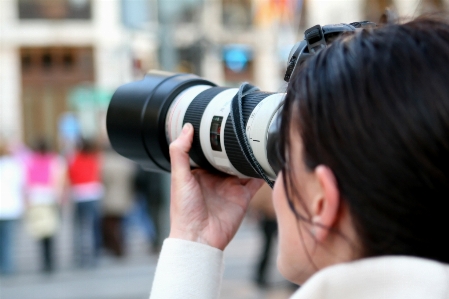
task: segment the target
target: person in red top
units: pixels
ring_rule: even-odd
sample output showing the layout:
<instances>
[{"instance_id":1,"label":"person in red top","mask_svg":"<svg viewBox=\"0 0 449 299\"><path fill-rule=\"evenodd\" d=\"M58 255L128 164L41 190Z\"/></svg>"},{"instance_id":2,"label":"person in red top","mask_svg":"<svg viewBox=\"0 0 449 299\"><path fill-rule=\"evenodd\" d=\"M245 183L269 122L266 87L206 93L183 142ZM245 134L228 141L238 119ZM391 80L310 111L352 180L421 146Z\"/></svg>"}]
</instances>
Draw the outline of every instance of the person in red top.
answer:
<instances>
[{"instance_id":1,"label":"person in red top","mask_svg":"<svg viewBox=\"0 0 449 299\"><path fill-rule=\"evenodd\" d=\"M75 229L74 244L75 261L78 267L91 267L96 265L99 253L101 240L100 227L100 202L104 195L104 189L101 177L101 157L94 142L90 140L83 139L74 155L69 160L68 174L69 178L71 192L71 196L75 206L75 222L74 231Z\"/></svg>"}]
</instances>

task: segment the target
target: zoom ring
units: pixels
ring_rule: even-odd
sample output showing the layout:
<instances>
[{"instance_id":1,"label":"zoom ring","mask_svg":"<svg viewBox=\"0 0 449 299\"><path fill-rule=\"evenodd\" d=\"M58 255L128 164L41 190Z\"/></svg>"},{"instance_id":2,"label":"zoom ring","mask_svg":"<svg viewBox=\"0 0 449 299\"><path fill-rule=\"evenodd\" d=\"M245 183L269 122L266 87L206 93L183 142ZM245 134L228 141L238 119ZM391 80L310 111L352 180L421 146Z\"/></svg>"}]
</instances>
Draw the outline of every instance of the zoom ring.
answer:
<instances>
[{"instance_id":1,"label":"zoom ring","mask_svg":"<svg viewBox=\"0 0 449 299\"><path fill-rule=\"evenodd\" d=\"M260 178L260 176L253 168L246 158L242 150L241 149L234 130L231 117L229 116L226 122L224 136L224 143L227 156L233 167L241 173L247 176L256 178ZM243 109L242 109L245 127L251 114L254 109L262 100L268 96L272 95L274 93L259 92L255 92L248 95L243 98Z\"/></svg>"},{"instance_id":2,"label":"zoom ring","mask_svg":"<svg viewBox=\"0 0 449 299\"><path fill-rule=\"evenodd\" d=\"M223 91L230 88L220 87L213 87L205 90L196 96L187 109L183 121L183 125L186 123L191 123L194 129L194 133L192 145L191 149L189 153L191 159L200 167L208 170L209 171L217 171L209 162L205 156L201 146L200 137L200 126L203 115L206 108L212 99L217 95Z\"/></svg>"}]
</instances>

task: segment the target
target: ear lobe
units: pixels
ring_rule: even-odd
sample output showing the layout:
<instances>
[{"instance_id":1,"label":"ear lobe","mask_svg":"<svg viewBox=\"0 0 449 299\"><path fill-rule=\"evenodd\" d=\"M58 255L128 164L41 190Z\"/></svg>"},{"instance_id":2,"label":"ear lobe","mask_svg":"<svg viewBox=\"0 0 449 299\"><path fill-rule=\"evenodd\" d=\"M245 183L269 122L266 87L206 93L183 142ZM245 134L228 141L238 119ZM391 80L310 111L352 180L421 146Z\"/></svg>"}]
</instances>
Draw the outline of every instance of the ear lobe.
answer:
<instances>
[{"instance_id":1,"label":"ear lobe","mask_svg":"<svg viewBox=\"0 0 449 299\"><path fill-rule=\"evenodd\" d=\"M336 179L331 169L323 165L320 165L315 168L315 174L321 189L321 197L315 206L315 210L313 212L312 222L315 237L317 241L322 242L326 239L329 233L329 229L335 225L338 220L338 214L340 202L340 196Z\"/></svg>"}]
</instances>

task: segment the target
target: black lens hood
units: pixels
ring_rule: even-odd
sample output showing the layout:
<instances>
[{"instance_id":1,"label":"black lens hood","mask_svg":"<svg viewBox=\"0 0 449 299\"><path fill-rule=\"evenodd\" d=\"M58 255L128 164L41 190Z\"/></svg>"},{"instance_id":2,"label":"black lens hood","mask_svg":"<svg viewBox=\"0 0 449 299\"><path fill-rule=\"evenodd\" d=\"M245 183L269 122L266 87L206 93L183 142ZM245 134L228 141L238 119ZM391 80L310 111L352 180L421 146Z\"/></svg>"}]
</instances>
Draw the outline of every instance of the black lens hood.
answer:
<instances>
[{"instance_id":1,"label":"black lens hood","mask_svg":"<svg viewBox=\"0 0 449 299\"><path fill-rule=\"evenodd\" d=\"M120 86L113 95L108 109L106 122L109 139L112 146L118 153L136 162L148 171L170 172L170 162L165 123L168 110L172 102L183 90L196 85L205 85L216 86L215 84L192 74L178 74L156 71L151 71L140 81L133 82Z\"/></svg>"}]
</instances>

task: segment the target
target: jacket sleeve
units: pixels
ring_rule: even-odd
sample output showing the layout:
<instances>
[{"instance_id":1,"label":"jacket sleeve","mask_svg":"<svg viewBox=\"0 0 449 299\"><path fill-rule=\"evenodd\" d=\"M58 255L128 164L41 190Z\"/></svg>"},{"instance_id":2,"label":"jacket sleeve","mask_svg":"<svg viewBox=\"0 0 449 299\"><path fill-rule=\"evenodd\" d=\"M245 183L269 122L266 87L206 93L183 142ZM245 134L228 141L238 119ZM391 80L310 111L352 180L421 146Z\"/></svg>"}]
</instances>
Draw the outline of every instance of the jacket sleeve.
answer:
<instances>
[{"instance_id":1,"label":"jacket sleeve","mask_svg":"<svg viewBox=\"0 0 449 299\"><path fill-rule=\"evenodd\" d=\"M169 238L164 241L160 255L151 292L150 299L194 299L214 299L219 297L220 289L224 266L223 261L223 251L210 246L194 242L177 239Z\"/></svg>"}]
</instances>

